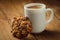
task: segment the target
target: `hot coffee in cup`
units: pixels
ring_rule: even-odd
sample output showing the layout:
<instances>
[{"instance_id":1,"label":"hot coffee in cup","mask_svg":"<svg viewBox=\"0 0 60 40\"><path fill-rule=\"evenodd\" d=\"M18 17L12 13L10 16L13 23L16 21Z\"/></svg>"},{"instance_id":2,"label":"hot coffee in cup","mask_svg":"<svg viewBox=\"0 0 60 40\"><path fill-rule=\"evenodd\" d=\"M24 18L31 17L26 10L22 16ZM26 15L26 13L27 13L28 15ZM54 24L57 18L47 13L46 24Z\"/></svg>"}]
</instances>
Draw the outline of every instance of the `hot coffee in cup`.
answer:
<instances>
[{"instance_id":1,"label":"hot coffee in cup","mask_svg":"<svg viewBox=\"0 0 60 40\"><path fill-rule=\"evenodd\" d=\"M38 9L42 7L38 5L34 6L26 7L28 8L31 9L29 8L34 9Z\"/></svg>"}]
</instances>

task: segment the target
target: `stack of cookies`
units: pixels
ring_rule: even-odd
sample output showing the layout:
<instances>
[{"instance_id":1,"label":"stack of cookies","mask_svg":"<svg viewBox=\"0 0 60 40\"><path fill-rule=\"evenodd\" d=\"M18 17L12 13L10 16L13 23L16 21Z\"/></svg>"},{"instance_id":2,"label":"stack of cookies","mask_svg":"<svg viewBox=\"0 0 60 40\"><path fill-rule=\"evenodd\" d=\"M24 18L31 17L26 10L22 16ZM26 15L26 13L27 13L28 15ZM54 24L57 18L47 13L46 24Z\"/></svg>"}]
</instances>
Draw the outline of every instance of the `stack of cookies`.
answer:
<instances>
[{"instance_id":1,"label":"stack of cookies","mask_svg":"<svg viewBox=\"0 0 60 40\"><path fill-rule=\"evenodd\" d=\"M14 17L14 19L12 23L12 32L13 36L20 39L25 37L29 35L27 34L30 34L32 30L32 25L28 17L21 17L21 16L18 18Z\"/></svg>"}]
</instances>

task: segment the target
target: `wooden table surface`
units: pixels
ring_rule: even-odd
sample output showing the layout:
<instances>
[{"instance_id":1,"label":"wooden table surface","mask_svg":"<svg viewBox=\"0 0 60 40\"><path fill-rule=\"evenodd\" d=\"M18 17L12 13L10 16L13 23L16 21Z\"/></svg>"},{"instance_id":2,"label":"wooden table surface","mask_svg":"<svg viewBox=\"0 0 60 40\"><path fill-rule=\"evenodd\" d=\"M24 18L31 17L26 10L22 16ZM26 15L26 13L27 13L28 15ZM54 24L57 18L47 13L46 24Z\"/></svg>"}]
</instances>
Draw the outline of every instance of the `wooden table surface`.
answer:
<instances>
[{"instance_id":1,"label":"wooden table surface","mask_svg":"<svg viewBox=\"0 0 60 40\"><path fill-rule=\"evenodd\" d=\"M54 18L51 23L47 24L45 31L41 32L43 33L35 34L31 34L25 39L21 39L24 40L60 40L60 1L58 0L47 0L49 1L45 0L46 1L42 0L44 1L40 0L41 1L37 0L39 1L35 0L29 0L31 1L25 0L26 1L22 0L24 1L19 0L15 1L11 1L7 0L9 1L0 1L0 40L21 40L19 39L18 39L12 36L11 31L11 29L10 20L14 17L24 16L24 9L23 8L25 4L35 2L43 3L47 5L47 7L49 7L53 9L54 11Z\"/></svg>"}]
</instances>

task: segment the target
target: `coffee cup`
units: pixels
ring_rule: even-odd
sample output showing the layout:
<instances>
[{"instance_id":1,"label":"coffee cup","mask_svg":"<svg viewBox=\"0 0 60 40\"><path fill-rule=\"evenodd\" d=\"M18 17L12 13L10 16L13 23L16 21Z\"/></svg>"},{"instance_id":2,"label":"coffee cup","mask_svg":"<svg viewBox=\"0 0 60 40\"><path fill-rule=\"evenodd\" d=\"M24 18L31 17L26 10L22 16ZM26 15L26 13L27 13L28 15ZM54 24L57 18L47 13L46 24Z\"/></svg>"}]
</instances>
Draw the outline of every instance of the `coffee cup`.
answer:
<instances>
[{"instance_id":1,"label":"coffee cup","mask_svg":"<svg viewBox=\"0 0 60 40\"><path fill-rule=\"evenodd\" d=\"M46 5L41 3L32 3L24 5L24 15L28 17L29 17L30 20L32 24L32 32L30 33L39 33L45 30L46 25L50 23L52 20L54 16L54 13L52 9L50 8L46 8ZM47 21L46 18L46 12L48 12L48 11L52 12L50 13L50 17Z\"/></svg>"}]
</instances>

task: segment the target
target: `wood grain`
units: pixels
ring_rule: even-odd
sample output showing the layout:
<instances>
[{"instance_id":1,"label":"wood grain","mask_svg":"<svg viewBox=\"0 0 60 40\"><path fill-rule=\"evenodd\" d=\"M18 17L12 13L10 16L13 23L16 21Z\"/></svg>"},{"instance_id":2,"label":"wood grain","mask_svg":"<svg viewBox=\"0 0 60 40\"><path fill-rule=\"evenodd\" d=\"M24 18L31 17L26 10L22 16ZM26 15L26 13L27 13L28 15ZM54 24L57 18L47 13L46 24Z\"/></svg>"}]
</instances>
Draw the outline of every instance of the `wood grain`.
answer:
<instances>
[{"instance_id":1,"label":"wood grain","mask_svg":"<svg viewBox=\"0 0 60 40\"><path fill-rule=\"evenodd\" d=\"M18 39L12 36L11 31L11 27L10 23L9 25L11 19L16 16L16 17L23 16L24 16L24 8L23 8L25 4L32 3L33 2L38 3L36 2L41 3L43 3L47 5L47 9L49 7L53 9L54 11L54 18L51 23L47 24L46 29L44 30L47 30L42 32L42 33L37 34L33 34L27 35L29 36L25 39L22 40L60 40L60 1L59 0L55 1L57 0L52 0L52 2L49 0L28 0L30 1L26 0L25 1L23 0L15 0L11 1L9 0L3 1L5 0L2 1L0 0L0 40L21 40L19 39ZM47 15L49 15L48 12ZM54 3L53 4L53 2L54 2ZM8 22L9 20L9 23Z\"/></svg>"}]
</instances>

